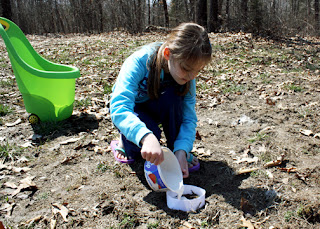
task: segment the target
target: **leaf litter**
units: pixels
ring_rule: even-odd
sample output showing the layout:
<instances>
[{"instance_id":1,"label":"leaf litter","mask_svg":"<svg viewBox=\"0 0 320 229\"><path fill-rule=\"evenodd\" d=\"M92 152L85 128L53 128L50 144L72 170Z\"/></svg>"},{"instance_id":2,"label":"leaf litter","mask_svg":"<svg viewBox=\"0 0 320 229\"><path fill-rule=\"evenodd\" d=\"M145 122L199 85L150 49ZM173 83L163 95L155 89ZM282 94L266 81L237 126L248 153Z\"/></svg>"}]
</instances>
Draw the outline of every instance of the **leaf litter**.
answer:
<instances>
[{"instance_id":1,"label":"leaf litter","mask_svg":"<svg viewBox=\"0 0 320 229\"><path fill-rule=\"evenodd\" d=\"M28 35L30 42L40 54L53 61L78 66L82 76L77 80L74 113L68 120L48 125L31 126L28 122L21 95L15 82L7 87L1 87L0 102L8 105L15 111L1 117L1 144L3 151L8 153L0 171L2 185L1 196L5 203L1 204L1 220L6 226L35 225L39 228L104 228L108 227L125 228L147 227L174 228L235 228L239 226L250 228L310 228L319 226L318 214L319 188L319 135L320 131L318 98L320 93L319 66L319 40L311 37L301 39L297 37L288 38L282 42L254 37L250 34L238 33L209 34L213 48L213 62L203 70L197 82L197 110L199 119L195 144L193 150L200 160L201 170L193 174L183 182L204 188L207 192L205 207L198 212L186 214L167 210L164 194L151 192L144 180L143 163L139 161L131 167L117 164L114 160L109 145L110 141L118 137L117 131L112 124L108 111L109 93L123 62L138 46L154 41L162 40L164 35L155 33L136 36L120 31L96 35L73 34L54 36ZM14 78L10 65L0 66L4 80L11 83ZM17 150L6 151L4 141L10 146L22 146L21 153L28 159L18 161ZM4 45L0 42L0 51L5 59L5 64L9 61Z\"/></svg>"}]
</instances>

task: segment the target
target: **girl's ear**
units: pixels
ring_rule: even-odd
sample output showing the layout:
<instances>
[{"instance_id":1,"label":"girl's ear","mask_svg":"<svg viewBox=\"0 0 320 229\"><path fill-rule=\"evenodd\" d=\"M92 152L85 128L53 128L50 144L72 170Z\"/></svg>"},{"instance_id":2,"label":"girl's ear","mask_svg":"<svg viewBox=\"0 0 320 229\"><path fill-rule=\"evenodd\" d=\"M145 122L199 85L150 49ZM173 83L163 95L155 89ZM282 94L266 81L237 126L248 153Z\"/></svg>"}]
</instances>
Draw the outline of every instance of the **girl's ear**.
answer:
<instances>
[{"instance_id":1,"label":"girl's ear","mask_svg":"<svg viewBox=\"0 0 320 229\"><path fill-rule=\"evenodd\" d=\"M170 58L170 49L167 47L165 47L163 53L164 58L168 61Z\"/></svg>"}]
</instances>

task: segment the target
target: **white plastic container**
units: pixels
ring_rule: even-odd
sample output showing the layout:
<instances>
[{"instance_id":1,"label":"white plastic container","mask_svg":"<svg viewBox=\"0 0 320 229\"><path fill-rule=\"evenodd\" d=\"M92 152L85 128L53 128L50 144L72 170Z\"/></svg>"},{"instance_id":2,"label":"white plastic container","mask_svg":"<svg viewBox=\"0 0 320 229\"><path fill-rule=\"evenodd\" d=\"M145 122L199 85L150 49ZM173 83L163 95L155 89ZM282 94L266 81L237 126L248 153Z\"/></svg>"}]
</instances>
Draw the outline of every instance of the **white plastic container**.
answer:
<instances>
[{"instance_id":1,"label":"white plastic container","mask_svg":"<svg viewBox=\"0 0 320 229\"><path fill-rule=\"evenodd\" d=\"M144 165L144 169L145 177L150 187L155 191L165 191L169 190L174 191L180 191L183 187L183 177L179 162L176 157L171 150L165 147L161 147L164 154L164 160L161 164L157 166L148 161L146 161Z\"/></svg>"},{"instance_id":2,"label":"white plastic container","mask_svg":"<svg viewBox=\"0 0 320 229\"><path fill-rule=\"evenodd\" d=\"M203 189L199 187L191 185L184 185L184 190L183 195L190 194L195 194L199 197L192 199L187 199L187 198L183 196L179 199L178 198L178 194L172 191L168 191L166 192L167 200L167 205L170 209L177 210L186 211L184 212L195 211L203 207L205 203L205 195L206 191Z\"/></svg>"}]
</instances>

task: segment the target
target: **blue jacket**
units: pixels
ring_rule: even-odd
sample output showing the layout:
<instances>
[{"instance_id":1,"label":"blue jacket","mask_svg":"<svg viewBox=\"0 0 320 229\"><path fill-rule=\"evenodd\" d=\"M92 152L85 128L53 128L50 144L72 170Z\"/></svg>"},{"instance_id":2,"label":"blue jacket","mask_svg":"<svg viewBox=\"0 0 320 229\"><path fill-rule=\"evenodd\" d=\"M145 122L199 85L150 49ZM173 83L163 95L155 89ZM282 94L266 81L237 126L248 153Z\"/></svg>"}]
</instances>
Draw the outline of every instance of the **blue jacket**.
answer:
<instances>
[{"instance_id":1,"label":"blue jacket","mask_svg":"<svg viewBox=\"0 0 320 229\"><path fill-rule=\"evenodd\" d=\"M142 47L126 59L122 66L118 77L114 86L110 103L110 107L111 119L114 124L128 140L141 147L140 142L141 140L146 134L151 132L146 126L134 113L134 109L135 103L141 103L147 101L149 99L147 92L147 81L149 74L149 62L152 56L162 43L153 43ZM178 150L183 150L188 153L192 150L194 139L195 141L197 119L195 110L196 96L196 84L194 78L190 83L190 91L185 95L183 105L183 119L178 136L174 144L174 152ZM161 80L162 80L165 72L161 71Z\"/></svg>"}]
</instances>

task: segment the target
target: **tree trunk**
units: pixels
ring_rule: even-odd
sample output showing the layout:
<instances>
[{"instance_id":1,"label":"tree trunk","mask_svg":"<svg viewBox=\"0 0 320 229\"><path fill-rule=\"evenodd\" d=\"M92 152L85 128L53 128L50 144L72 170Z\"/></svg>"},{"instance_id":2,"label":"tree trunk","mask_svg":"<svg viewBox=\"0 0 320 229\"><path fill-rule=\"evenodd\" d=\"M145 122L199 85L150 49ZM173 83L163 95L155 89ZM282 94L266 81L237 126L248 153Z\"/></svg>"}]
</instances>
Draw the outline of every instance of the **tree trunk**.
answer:
<instances>
[{"instance_id":1,"label":"tree trunk","mask_svg":"<svg viewBox=\"0 0 320 229\"><path fill-rule=\"evenodd\" d=\"M208 27L208 31L211 32L216 32L219 26L218 17L218 0L210 0L210 13Z\"/></svg>"},{"instance_id":2,"label":"tree trunk","mask_svg":"<svg viewBox=\"0 0 320 229\"><path fill-rule=\"evenodd\" d=\"M60 25L61 29L60 31L64 33L66 33L67 32L65 26L64 21L59 11L58 6L57 0L55 0L56 17L56 21L57 19ZM58 30L57 32L59 32Z\"/></svg>"},{"instance_id":3,"label":"tree trunk","mask_svg":"<svg viewBox=\"0 0 320 229\"><path fill-rule=\"evenodd\" d=\"M96 17L97 31L99 33L103 33L104 28L103 27L103 16L104 18L103 11L103 2L102 0L98 0L96 3L97 11Z\"/></svg>"},{"instance_id":4,"label":"tree trunk","mask_svg":"<svg viewBox=\"0 0 320 229\"><path fill-rule=\"evenodd\" d=\"M315 29L317 34L319 34L320 27L319 16L319 0L315 0L314 2L315 16Z\"/></svg>"},{"instance_id":5,"label":"tree trunk","mask_svg":"<svg viewBox=\"0 0 320 229\"><path fill-rule=\"evenodd\" d=\"M251 0L250 3L250 27L252 30L252 32L259 34L262 29L263 23L263 13L261 9L262 9L261 4L262 4L260 0Z\"/></svg>"},{"instance_id":6,"label":"tree trunk","mask_svg":"<svg viewBox=\"0 0 320 229\"><path fill-rule=\"evenodd\" d=\"M27 22L25 15L25 10L26 12L25 8L27 7L23 7L23 5L22 1L17 1L18 17L18 23L17 23L22 31L25 33L28 33L29 31L27 25L28 25Z\"/></svg>"},{"instance_id":7,"label":"tree trunk","mask_svg":"<svg viewBox=\"0 0 320 229\"><path fill-rule=\"evenodd\" d=\"M148 27L151 23L151 11L150 0L147 1L148 13Z\"/></svg>"},{"instance_id":8,"label":"tree trunk","mask_svg":"<svg viewBox=\"0 0 320 229\"><path fill-rule=\"evenodd\" d=\"M196 12L195 7L196 9L195 4L196 4L195 0L189 0L190 2L190 11L191 17L190 17L192 21L196 21L195 16L196 18L195 14L196 16L195 10Z\"/></svg>"},{"instance_id":9,"label":"tree trunk","mask_svg":"<svg viewBox=\"0 0 320 229\"><path fill-rule=\"evenodd\" d=\"M84 32L80 30L81 20L80 16L80 12L79 8L82 7L78 5L76 0L70 0L70 8L73 10L71 11L73 14L73 18L71 15L71 19L72 17L73 19L71 24L73 24L73 28L72 29L74 33Z\"/></svg>"},{"instance_id":10,"label":"tree trunk","mask_svg":"<svg viewBox=\"0 0 320 229\"><path fill-rule=\"evenodd\" d=\"M277 9L276 4L276 0L273 0L272 3L272 8L271 6L272 10L271 11L272 15L270 16L275 17L276 15L276 7Z\"/></svg>"},{"instance_id":11,"label":"tree trunk","mask_svg":"<svg viewBox=\"0 0 320 229\"><path fill-rule=\"evenodd\" d=\"M168 29L169 27L169 18L167 4L166 0L163 0L163 6L165 18L165 25Z\"/></svg>"},{"instance_id":12,"label":"tree trunk","mask_svg":"<svg viewBox=\"0 0 320 229\"><path fill-rule=\"evenodd\" d=\"M190 17L191 19L190 14L191 13L188 6L188 0L184 0L184 3L186 15L186 20L189 21L190 21Z\"/></svg>"},{"instance_id":13,"label":"tree trunk","mask_svg":"<svg viewBox=\"0 0 320 229\"><path fill-rule=\"evenodd\" d=\"M241 26L242 30L246 30L247 29L247 25L248 11L248 0L241 0L241 23L240 28Z\"/></svg>"},{"instance_id":14,"label":"tree trunk","mask_svg":"<svg viewBox=\"0 0 320 229\"><path fill-rule=\"evenodd\" d=\"M12 20L12 12L10 0L1 0L0 3L1 3L2 11L2 15L3 17L8 19L11 20Z\"/></svg>"},{"instance_id":15,"label":"tree trunk","mask_svg":"<svg viewBox=\"0 0 320 229\"><path fill-rule=\"evenodd\" d=\"M292 13L293 15L297 15L299 11L299 0L291 0L291 7Z\"/></svg>"},{"instance_id":16,"label":"tree trunk","mask_svg":"<svg viewBox=\"0 0 320 229\"><path fill-rule=\"evenodd\" d=\"M229 14L230 1L228 0L226 2L226 26L228 29L230 22L230 12Z\"/></svg>"},{"instance_id":17,"label":"tree trunk","mask_svg":"<svg viewBox=\"0 0 320 229\"><path fill-rule=\"evenodd\" d=\"M224 2L224 0L217 0L218 4L218 15L222 15L222 10Z\"/></svg>"},{"instance_id":18,"label":"tree trunk","mask_svg":"<svg viewBox=\"0 0 320 229\"><path fill-rule=\"evenodd\" d=\"M196 23L197 23L207 28L207 1L205 0L197 0L196 5Z\"/></svg>"}]
</instances>

